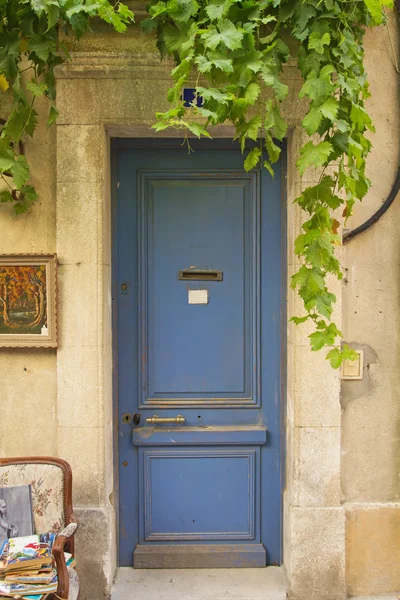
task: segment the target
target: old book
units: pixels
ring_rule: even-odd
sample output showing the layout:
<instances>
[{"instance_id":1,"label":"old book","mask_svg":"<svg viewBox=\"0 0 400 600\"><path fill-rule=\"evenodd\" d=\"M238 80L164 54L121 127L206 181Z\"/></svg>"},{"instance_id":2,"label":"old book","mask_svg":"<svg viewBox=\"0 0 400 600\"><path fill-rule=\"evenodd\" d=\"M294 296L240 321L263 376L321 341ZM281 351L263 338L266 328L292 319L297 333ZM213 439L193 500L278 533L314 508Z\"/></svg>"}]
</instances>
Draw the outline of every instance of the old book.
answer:
<instances>
[{"instance_id":1,"label":"old book","mask_svg":"<svg viewBox=\"0 0 400 600\"><path fill-rule=\"evenodd\" d=\"M4 487L0 488L0 548L6 540L13 537L24 536L30 535L34 533L34 524L32 506L31 485L22 485L24 486Z\"/></svg>"},{"instance_id":2,"label":"old book","mask_svg":"<svg viewBox=\"0 0 400 600\"><path fill-rule=\"evenodd\" d=\"M45 585L39 585L21 584L11 583L9 584L1 580L0 581L0 594L6 595L13 597L23 596L35 594L39 595L42 594L47 594L51 592L55 592L57 589L57 583L52 583Z\"/></svg>"},{"instance_id":3,"label":"old book","mask_svg":"<svg viewBox=\"0 0 400 600\"><path fill-rule=\"evenodd\" d=\"M57 572L54 568L53 571L48 573L42 573L32 574L28 573L22 574L7 574L5 578L6 583L43 584L47 584L52 582L57 575Z\"/></svg>"},{"instance_id":4,"label":"old book","mask_svg":"<svg viewBox=\"0 0 400 600\"><path fill-rule=\"evenodd\" d=\"M10 538L8 545L8 552L6 561L6 565L4 569L7 574L11 571L20 570L20 571L35 567L36 568L52 564L51 544L47 543L41 543L38 535L24 537Z\"/></svg>"}]
</instances>

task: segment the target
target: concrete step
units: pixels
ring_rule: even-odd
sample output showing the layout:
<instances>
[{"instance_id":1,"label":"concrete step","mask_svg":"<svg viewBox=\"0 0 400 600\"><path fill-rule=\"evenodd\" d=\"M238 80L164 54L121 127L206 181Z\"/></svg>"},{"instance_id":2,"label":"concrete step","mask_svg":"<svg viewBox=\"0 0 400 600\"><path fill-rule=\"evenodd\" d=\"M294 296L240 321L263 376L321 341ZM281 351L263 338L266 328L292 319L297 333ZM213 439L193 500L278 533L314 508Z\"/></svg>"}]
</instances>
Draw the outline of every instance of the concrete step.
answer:
<instances>
[{"instance_id":1,"label":"concrete step","mask_svg":"<svg viewBox=\"0 0 400 600\"><path fill-rule=\"evenodd\" d=\"M255 569L201 569L159 570L155 569L143 570L124 567L118 570L112 591L111 600L285 600L287 587L286 576L282 567L271 567Z\"/></svg>"}]
</instances>

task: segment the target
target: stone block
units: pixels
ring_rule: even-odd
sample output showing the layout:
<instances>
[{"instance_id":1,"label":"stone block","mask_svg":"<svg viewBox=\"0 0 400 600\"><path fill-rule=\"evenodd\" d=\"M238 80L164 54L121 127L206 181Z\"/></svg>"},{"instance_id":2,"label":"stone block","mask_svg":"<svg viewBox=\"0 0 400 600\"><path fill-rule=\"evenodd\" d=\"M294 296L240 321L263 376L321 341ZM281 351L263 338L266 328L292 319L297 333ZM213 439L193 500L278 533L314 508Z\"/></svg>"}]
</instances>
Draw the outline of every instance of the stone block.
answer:
<instances>
[{"instance_id":1,"label":"stone block","mask_svg":"<svg viewBox=\"0 0 400 600\"><path fill-rule=\"evenodd\" d=\"M108 514L111 509L76 507L74 511L79 526L76 534L75 551L77 562L77 570L80 581L80 589L79 600L99 600L109 598L111 583L114 573L109 572L110 560L110 519Z\"/></svg>"},{"instance_id":2,"label":"stone block","mask_svg":"<svg viewBox=\"0 0 400 600\"><path fill-rule=\"evenodd\" d=\"M293 352L293 367L294 371L293 382L294 422L297 427L337 427L341 425L340 380L339 372L331 368L330 363L326 360L324 351L312 352L309 347L295 345ZM320 385L322 380L325 385Z\"/></svg>"},{"instance_id":3,"label":"stone block","mask_svg":"<svg viewBox=\"0 0 400 600\"><path fill-rule=\"evenodd\" d=\"M103 179L104 175L103 169L98 167L102 165L105 148L106 136L103 125L58 125L57 130L57 180L58 184L67 182L70 183L76 181L87 183L89 186L96 185L97 181Z\"/></svg>"},{"instance_id":4,"label":"stone block","mask_svg":"<svg viewBox=\"0 0 400 600\"><path fill-rule=\"evenodd\" d=\"M60 427L101 427L104 419L103 408L103 400L100 396L99 391L100 382L98 361L100 353L96 347L81 347L78 352L76 347L65 346L59 349L57 370L58 380L58 422Z\"/></svg>"},{"instance_id":5,"label":"stone block","mask_svg":"<svg viewBox=\"0 0 400 600\"><path fill-rule=\"evenodd\" d=\"M76 263L78 264L60 265L59 272L59 347L66 346L78 348L98 345L99 328L103 325L99 321L99 296L101 283L101 265Z\"/></svg>"},{"instance_id":6,"label":"stone block","mask_svg":"<svg viewBox=\"0 0 400 600\"><path fill-rule=\"evenodd\" d=\"M293 488L292 504L302 507L339 506L341 497L340 490L340 427L311 428L297 427L294 431L294 457Z\"/></svg>"},{"instance_id":7,"label":"stone block","mask_svg":"<svg viewBox=\"0 0 400 600\"><path fill-rule=\"evenodd\" d=\"M290 511L288 539L289 549L289 569L288 573L289 583L288 600L343 600L345 596L345 580L344 576L345 566L345 520L343 508L296 508L291 507Z\"/></svg>"},{"instance_id":8,"label":"stone block","mask_svg":"<svg viewBox=\"0 0 400 600\"><path fill-rule=\"evenodd\" d=\"M77 427L59 427L58 432L58 438L59 456L67 461L71 465L73 473L73 504L82 505L94 506L103 504L104 475L104 432L102 428L88 426Z\"/></svg>"},{"instance_id":9,"label":"stone block","mask_svg":"<svg viewBox=\"0 0 400 600\"><path fill-rule=\"evenodd\" d=\"M400 503L390 505L346 505L346 581L348 594L352 596L379 594L386 594L400 591Z\"/></svg>"},{"instance_id":10,"label":"stone block","mask_svg":"<svg viewBox=\"0 0 400 600\"><path fill-rule=\"evenodd\" d=\"M343 327L347 339L370 345L380 354L381 350L389 350L392 354L399 350L399 341L397 337L391 334L400 323L398 315L398 297L400 292L398 283L391 283L390 288L382 289L379 280L373 277L369 278L369 272L377 271L386 272L386 266L382 264L373 269L366 266L359 270L359 279L364 277L368 279L366 284L353 283L350 289L345 290L345 301L348 309L343 316ZM387 335L377 336L377 332L387 332ZM388 275L392 269L387 269Z\"/></svg>"},{"instance_id":11,"label":"stone block","mask_svg":"<svg viewBox=\"0 0 400 600\"><path fill-rule=\"evenodd\" d=\"M400 493L400 481L398 475L398 461L400 453L400 444L398 428L400 410L398 394L392 388L395 380L400 386L399 373L391 378L390 383L382 382L381 386L371 389L359 398L351 400L343 413L342 438L343 457L342 462L342 485L346 500L352 502L384 502L398 500Z\"/></svg>"},{"instance_id":12,"label":"stone block","mask_svg":"<svg viewBox=\"0 0 400 600\"><path fill-rule=\"evenodd\" d=\"M156 121L155 112L169 109L166 97L167 91L170 86L169 68L160 68L159 63L157 67L152 68L152 78L146 78L146 85L142 84L147 66L142 69L135 69L131 72L123 67L124 78L116 78L113 73L114 67L101 78L90 77L96 73L87 73L84 78L77 78L59 79L57 84L58 90L58 97L57 106L60 111L59 124L93 125L102 123L125 124L147 124L151 125ZM103 93L107 87L107 94ZM80 110L75 110L78 105Z\"/></svg>"},{"instance_id":13,"label":"stone block","mask_svg":"<svg viewBox=\"0 0 400 600\"><path fill-rule=\"evenodd\" d=\"M101 249L101 240L102 234L100 216L103 199L102 185L99 181L97 185L91 184L87 181L72 181L58 183L57 200L57 250L60 263L65 264L82 264L95 263L99 258L99 245Z\"/></svg>"}]
</instances>

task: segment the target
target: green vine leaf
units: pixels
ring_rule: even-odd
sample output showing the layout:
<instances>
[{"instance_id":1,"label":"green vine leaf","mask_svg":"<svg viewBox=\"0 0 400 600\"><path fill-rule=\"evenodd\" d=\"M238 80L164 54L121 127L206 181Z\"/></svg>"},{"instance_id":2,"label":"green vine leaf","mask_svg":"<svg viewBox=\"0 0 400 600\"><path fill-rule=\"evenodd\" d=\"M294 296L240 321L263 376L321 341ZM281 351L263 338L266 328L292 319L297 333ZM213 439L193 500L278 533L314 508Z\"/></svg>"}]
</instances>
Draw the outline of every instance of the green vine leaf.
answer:
<instances>
[{"instance_id":1,"label":"green vine leaf","mask_svg":"<svg viewBox=\"0 0 400 600\"><path fill-rule=\"evenodd\" d=\"M16 188L20 189L27 183L29 176L29 165L27 160L24 155L20 155L14 163L11 168L11 170Z\"/></svg>"},{"instance_id":2,"label":"green vine leaf","mask_svg":"<svg viewBox=\"0 0 400 600\"><path fill-rule=\"evenodd\" d=\"M300 91L299 95L300 99L306 96L315 101L316 104L321 104L331 96L335 90L335 86L331 80L331 76L334 72L334 67L330 64L323 66L318 76L317 71L311 71Z\"/></svg>"},{"instance_id":3,"label":"green vine leaf","mask_svg":"<svg viewBox=\"0 0 400 600\"><path fill-rule=\"evenodd\" d=\"M209 4L205 9L207 14L211 21L219 20L223 17L225 17L235 0L210 0Z\"/></svg>"},{"instance_id":4,"label":"green vine leaf","mask_svg":"<svg viewBox=\"0 0 400 600\"><path fill-rule=\"evenodd\" d=\"M6 190L4 190L0 192L0 203L13 202L14 200L14 199L10 191Z\"/></svg>"},{"instance_id":5,"label":"green vine leaf","mask_svg":"<svg viewBox=\"0 0 400 600\"><path fill-rule=\"evenodd\" d=\"M338 329L334 323L330 323L329 325L309 335L312 351L316 351L320 349L325 346L332 346L334 343L337 337L342 337L342 333Z\"/></svg>"},{"instance_id":6,"label":"green vine leaf","mask_svg":"<svg viewBox=\"0 0 400 600\"><path fill-rule=\"evenodd\" d=\"M381 7L387 6L391 8L394 4L389 0L364 0L369 12L371 15L375 24L381 24L384 18L384 14Z\"/></svg>"},{"instance_id":7,"label":"green vine leaf","mask_svg":"<svg viewBox=\"0 0 400 600\"><path fill-rule=\"evenodd\" d=\"M234 50L240 48L243 37L243 33L237 29L231 21L227 20L220 20L218 28L212 25L207 32L202 34L201 37L208 48L214 50L221 44L230 50Z\"/></svg>"},{"instance_id":8,"label":"green vine leaf","mask_svg":"<svg viewBox=\"0 0 400 600\"><path fill-rule=\"evenodd\" d=\"M310 140L300 151L301 156L296 163L300 173L302 175L307 168L311 166L320 167L327 163L329 156L332 152L333 148L330 142L325 141L315 145Z\"/></svg>"},{"instance_id":9,"label":"green vine leaf","mask_svg":"<svg viewBox=\"0 0 400 600\"><path fill-rule=\"evenodd\" d=\"M261 89L258 83L252 82L246 88L244 96L246 101L251 105L255 104L255 103L259 97L261 90Z\"/></svg>"},{"instance_id":10,"label":"green vine leaf","mask_svg":"<svg viewBox=\"0 0 400 600\"><path fill-rule=\"evenodd\" d=\"M48 90L48 86L44 83L37 83L33 80L29 82L28 82L26 86L29 91L31 91L34 96L39 97L44 95Z\"/></svg>"},{"instance_id":11,"label":"green vine leaf","mask_svg":"<svg viewBox=\"0 0 400 600\"><path fill-rule=\"evenodd\" d=\"M55 123L56 120L58 116L59 112L55 106L51 106L49 115L47 123L50 126Z\"/></svg>"},{"instance_id":12,"label":"green vine leaf","mask_svg":"<svg viewBox=\"0 0 400 600\"><path fill-rule=\"evenodd\" d=\"M210 139L211 139L211 136L204 126L198 123L192 122L190 123L182 120L181 124L189 129L189 131L193 133L196 137L201 138L199 137L204 136Z\"/></svg>"},{"instance_id":13,"label":"green vine leaf","mask_svg":"<svg viewBox=\"0 0 400 600\"><path fill-rule=\"evenodd\" d=\"M0 172L8 171L14 164L15 160L13 151L10 148L8 142L4 139L0 139Z\"/></svg>"},{"instance_id":14,"label":"green vine leaf","mask_svg":"<svg viewBox=\"0 0 400 600\"><path fill-rule=\"evenodd\" d=\"M315 31L309 36L308 45L308 49L313 49L319 54L323 54L325 45L329 45L331 40L330 34L326 32L322 35L319 31Z\"/></svg>"},{"instance_id":15,"label":"green vine leaf","mask_svg":"<svg viewBox=\"0 0 400 600\"><path fill-rule=\"evenodd\" d=\"M248 154L244 162L244 167L246 171L247 172L253 169L259 164L262 153L261 149L257 147L251 150Z\"/></svg>"}]
</instances>

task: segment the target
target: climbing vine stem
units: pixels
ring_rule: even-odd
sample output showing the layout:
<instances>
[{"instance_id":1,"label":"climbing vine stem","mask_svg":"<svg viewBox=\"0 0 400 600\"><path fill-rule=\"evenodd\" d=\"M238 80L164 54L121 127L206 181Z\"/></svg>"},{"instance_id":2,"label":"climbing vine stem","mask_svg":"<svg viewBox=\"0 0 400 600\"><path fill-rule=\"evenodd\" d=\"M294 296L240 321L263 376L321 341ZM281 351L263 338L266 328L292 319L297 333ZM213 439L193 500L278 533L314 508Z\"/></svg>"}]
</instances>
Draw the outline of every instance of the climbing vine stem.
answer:
<instances>
[{"instance_id":1,"label":"climbing vine stem","mask_svg":"<svg viewBox=\"0 0 400 600\"><path fill-rule=\"evenodd\" d=\"M210 137L209 128L227 122L233 124L243 156L245 169L266 168L273 177L273 164L280 160L281 142L287 134L287 124L280 111L289 91L281 72L287 62L295 60L304 80L299 95L309 107L301 124L306 136L296 164L303 181L310 182L295 201L307 216L294 246L301 265L291 280L291 286L299 292L304 304L304 316L291 318L297 324L311 320L315 330L309 335L312 350L328 349L327 357L336 369L344 358L353 358L353 351L340 343L341 333L331 320L335 297L328 289L327 276L331 274L341 279L342 271L334 250L341 244L339 225L351 215L354 203L364 197L371 185L365 174L366 159L372 145L366 134L374 128L363 103L369 95L364 60L363 38L366 28L384 23L386 7L391 7L391 0L148 0L147 5L148 16L142 23L145 32L154 33L161 56L172 55L175 65L171 72L173 86L168 90L169 111L156 113L156 131L178 128L198 137ZM37 96L46 96L50 100L49 125L56 120L54 68L69 58L67 50L59 41L60 30L78 37L88 31L92 17L99 17L122 33L133 19L131 11L120 1L112 4L105 0L0 0L0 89L12 91L13 105L0 135L0 177L12 187L0 192L0 202L13 202L16 213L24 212L38 196L29 182L29 165L19 143L24 135L33 135L39 117L33 105ZM187 105L183 97L184 87L195 87L194 99Z\"/></svg>"}]
</instances>

